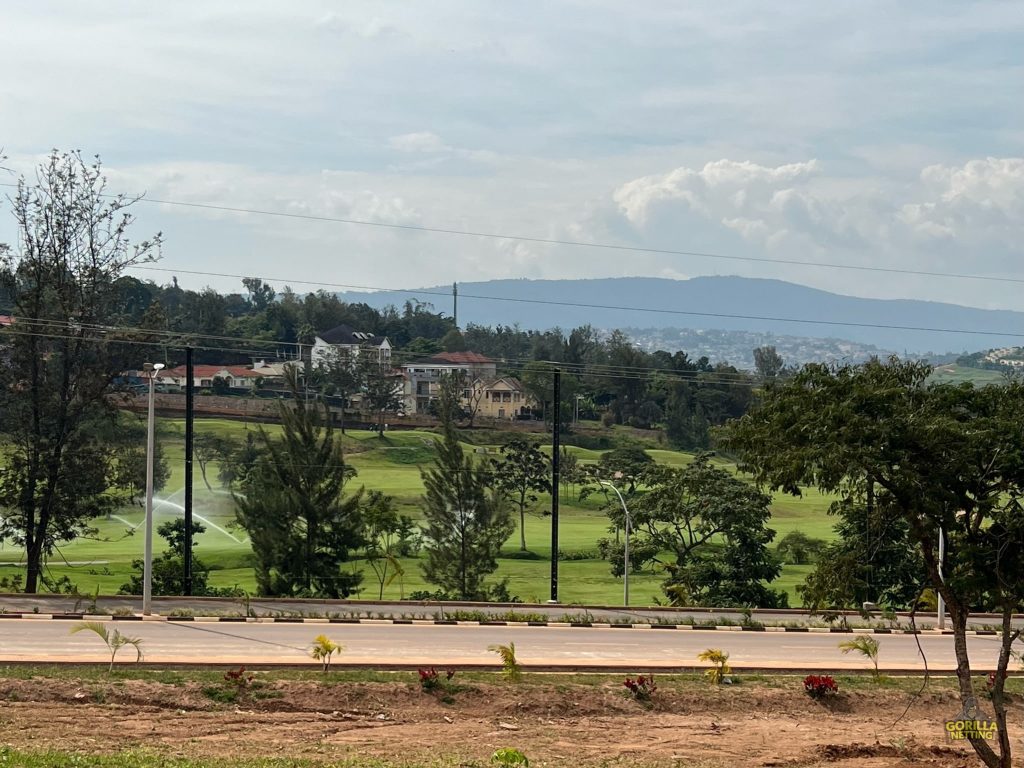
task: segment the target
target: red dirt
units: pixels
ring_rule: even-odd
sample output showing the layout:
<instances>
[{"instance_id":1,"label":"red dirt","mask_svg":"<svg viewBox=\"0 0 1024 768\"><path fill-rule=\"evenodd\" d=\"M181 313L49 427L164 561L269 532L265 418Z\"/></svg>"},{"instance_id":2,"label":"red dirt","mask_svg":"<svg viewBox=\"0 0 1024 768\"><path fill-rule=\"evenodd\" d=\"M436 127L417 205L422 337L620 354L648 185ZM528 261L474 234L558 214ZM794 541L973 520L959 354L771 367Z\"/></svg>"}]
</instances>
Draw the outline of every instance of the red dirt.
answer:
<instances>
[{"instance_id":1,"label":"red dirt","mask_svg":"<svg viewBox=\"0 0 1024 768\"><path fill-rule=\"evenodd\" d=\"M325 683L302 681L259 681L234 704L217 703L196 683L172 685L139 680L77 682L35 678L31 680L0 680L0 742L19 749L57 749L82 752L111 752L144 745L172 755L216 757L277 756L327 761L362 756L431 762L442 756L485 764L496 748L512 746L530 756L531 765L758 766L812 767L965 766L979 765L969 746L946 741L943 722L957 713L959 704L950 692L927 692L894 727L909 702L909 694L893 690L855 691L823 705L806 698L798 684L782 688L753 684L711 689L664 685L648 707L626 697L619 681L602 685L469 683L448 703L407 683ZM1010 721L1020 721L1021 708L1016 705Z\"/></svg>"}]
</instances>

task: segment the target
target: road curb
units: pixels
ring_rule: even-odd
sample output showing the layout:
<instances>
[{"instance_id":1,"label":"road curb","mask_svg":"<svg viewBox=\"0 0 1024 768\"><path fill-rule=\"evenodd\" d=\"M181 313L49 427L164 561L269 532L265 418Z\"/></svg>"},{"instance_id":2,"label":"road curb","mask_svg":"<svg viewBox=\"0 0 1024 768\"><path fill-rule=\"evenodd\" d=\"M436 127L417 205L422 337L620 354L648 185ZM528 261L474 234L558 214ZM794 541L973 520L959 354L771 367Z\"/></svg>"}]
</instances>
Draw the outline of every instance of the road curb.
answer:
<instances>
[{"instance_id":1,"label":"road curb","mask_svg":"<svg viewBox=\"0 0 1024 768\"><path fill-rule=\"evenodd\" d=\"M340 624L441 626L585 628L741 632L816 633L820 634L953 635L953 630L886 628L852 628L748 624L744 625L707 625L650 623L529 621L522 622L499 620L470 621L447 619L400 619L333 617L246 617L238 616L118 615L7 613L0 613L0 620L55 621L172 622L287 624ZM997 630L966 630L967 635L996 636Z\"/></svg>"}]
</instances>

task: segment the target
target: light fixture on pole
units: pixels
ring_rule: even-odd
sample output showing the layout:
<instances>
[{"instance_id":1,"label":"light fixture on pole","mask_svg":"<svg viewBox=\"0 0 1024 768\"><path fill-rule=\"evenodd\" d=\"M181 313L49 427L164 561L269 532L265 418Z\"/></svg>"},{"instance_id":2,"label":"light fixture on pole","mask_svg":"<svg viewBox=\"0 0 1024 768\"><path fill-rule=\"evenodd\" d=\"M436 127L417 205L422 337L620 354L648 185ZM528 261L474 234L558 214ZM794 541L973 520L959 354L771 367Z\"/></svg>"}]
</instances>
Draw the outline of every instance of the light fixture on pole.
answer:
<instances>
[{"instance_id":1,"label":"light fixture on pole","mask_svg":"<svg viewBox=\"0 0 1024 768\"><path fill-rule=\"evenodd\" d=\"M608 481L602 480L597 481L602 485L611 488L619 498L625 517L624 572L624 605L629 606L629 585L630 563L630 549L629 551L631 523L629 511L621 493L615 485Z\"/></svg>"},{"instance_id":2,"label":"light fixture on pole","mask_svg":"<svg viewBox=\"0 0 1024 768\"><path fill-rule=\"evenodd\" d=\"M144 363L143 370L149 374L146 470L145 544L143 586L143 615L150 615L152 611L152 568L153 512L154 461L155 443L155 380L159 371L164 368L163 364Z\"/></svg>"}]
</instances>

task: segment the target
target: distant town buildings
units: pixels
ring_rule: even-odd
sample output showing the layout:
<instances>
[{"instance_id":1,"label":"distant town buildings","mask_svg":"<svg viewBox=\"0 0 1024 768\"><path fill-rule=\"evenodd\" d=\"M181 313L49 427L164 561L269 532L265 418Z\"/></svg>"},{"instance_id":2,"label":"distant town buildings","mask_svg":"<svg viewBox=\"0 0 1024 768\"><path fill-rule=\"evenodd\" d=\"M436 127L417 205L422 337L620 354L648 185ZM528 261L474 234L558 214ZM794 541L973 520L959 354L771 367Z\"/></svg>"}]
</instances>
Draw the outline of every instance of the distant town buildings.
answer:
<instances>
[{"instance_id":1,"label":"distant town buildings","mask_svg":"<svg viewBox=\"0 0 1024 768\"><path fill-rule=\"evenodd\" d=\"M320 366L329 362L334 354L351 359L367 353L376 354L378 361L382 364L390 364L392 347L387 337L358 331L347 325L342 324L315 336L311 351L311 361L314 366Z\"/></svg>"}]
</instances>

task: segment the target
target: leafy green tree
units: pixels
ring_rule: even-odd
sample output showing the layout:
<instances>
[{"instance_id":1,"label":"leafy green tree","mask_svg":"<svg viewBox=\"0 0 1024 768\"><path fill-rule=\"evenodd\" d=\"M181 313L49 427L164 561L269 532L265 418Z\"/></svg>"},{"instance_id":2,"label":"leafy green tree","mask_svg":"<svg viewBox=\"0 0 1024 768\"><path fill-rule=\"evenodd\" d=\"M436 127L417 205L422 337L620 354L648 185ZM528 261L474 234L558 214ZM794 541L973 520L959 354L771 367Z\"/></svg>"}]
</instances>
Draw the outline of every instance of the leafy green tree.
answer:
<instances>
[{"instance_id":1,"label":"leafy green tree","mask_svg":"<svg viewBox=\"0 0 1024 768\"><path fill-rule=\"evenodd\" d=\"M552 493L550 478L550 463L546 455L540 451L538 445L521 437L515 437L500 448L501 458L494 461L494 486L519 510L520 546L521 551L527 551L525 527L525 518L528 509L538 501L538 493Z\"/></svg>"},{"instance_id":2,"label":"leafy green tree","mask_svg":"<svg viewBox=\"0 0 1024 768\"><path fill-rule=\"evenodd\" d=\"M783 562L796 565L804 565L817 560L826 544L825 540L814 538L799 530L793 530L781 538L776 548L776 553Z\"/></svg>"},{"instance_id":3,"label":"leafy green tree","mask_svg":"<svg viewBox=\"0 0 1024 768\"><path fill-rule=\"evenodd\" d=\"M839 539L829 545L819 558L817 566L808 576L804 584L797 587L805 606L812 611L850 609L860 609L864 602L871 602L897 610L908 609L916 602L926 578L923 562L904 519L890 515L873 503L873 494L868 493L865 503L857 503L849 499L833 506L832 511L839 515L840 521L835 527Z\"/></svg>"},{"instance_id":4,"label":"leafy green tree","mask_svg":"<svg viewBox=\"0 0 1024 768\"><path fill-rule=\"evenodd\" d=\"M329 393L341 399L340 420L341 432L345 434L345 410L348 406L349 398L363 390L366 384L368 371L364 362L359 359L363 355L353 356L345 349L333 347L321 362L317 373Z\"/></svg>"},{"instance_id":5,"label":"leafy green tree","mask_svg":"<svg viewBox=\"0 0 1024 768\"><path fill-rule=\"evenodd\" d=\"M784 362L774 346L764 346L753 349L753 355L756 371L764 379L773 379L781 374L784 368Z\"/></svg>"},{"instance_id":6,"label":"leafy green tree","mask_svg":"<svg viewBox=\"0 0 1024 768\"><path fill-rule=\"evenodd\" d=\"M152 593L156 595L184 595L184 571L185 521L179 518L160 524L156 532L168 542L169 548L153 560L152 581ZM217 596L234 594L234 590L223 590L211 589L208 585L209 568L204 562L193 556L192 563L192 594L196 596ZM129 581L120 588L119 594L141 595L143 590L143 579L144 563L143 559L134 559L132 563L133 572ZM192 528L192 547L198 546L194 537L204 533L207 529L200 523L194 522Z\"/></svg>"},{"instance_id":7,"label":"leafy green tree","mask_svg":"<svg viewBox=\"0 0 1024 768\"><path fill-rule=\"evenodd\" d=\"M1005 675L1019 631L1012 626L1012 615L1024 604L1024 516L1019 499L1024 497L1024 454L1021 450L1021 425L1024 421L1024 384L976 388L970 384L928 384L931 369L926 364L893 359L886 363L875 360L860 366L809 365L785 381L763 391L761 402L746 416L726 428L720 439L765 486L797 494L807 485L840 495L840 503L865 504L869 486L879 489L873 500L881 516L904 523L923 560L926 582L944 598L949 611L961 698L965 706L976 698L966 640L967 617L973 609L994 610L1001 614L1000 650L991 696L998 731L997 750L987 740L970 740L985 766L1007 768L1013 763L1006 723ZM945 565L941 566L938 553L940 530L947 541Z\"/></svg>"},{"instance_id":8,"label":"leafy green tree","mask_svg":"<svg viewBox=\"0 0 1024 768\"><path fill-rule=\"evenodd\" d=\"M145 445L139 446L128 443L118 446L114 452L115 459L111 468L111 485L126 493L128 504L134 504L137 497L145 495L147 470L147 457ZM160 441L154 440L153 491L160 491L165 487L170 475L170 469Z\"/></svg>"},{"instance_id":9,"label":"leafy green tree","mask_svg":"<svg viewBox=\"0 0 1024 768\"><path fill-rule=\"evenodd\" d=\"M352 595L362 576L341 569L352 551L364 545L360 509L362 489L346 496L345 485L356 472L344 462L340 437L335 434L328 407L319 399L308 403L301 396L297 372L290 371L286 380L294 399L280 404L281 434L276 439L261 427L256 438L260 453L253 469L243 476L236 500L238 521L250 537L256 562L256 579L261 595L303 595L334 598Z\"/></svg>"},{"instance_id":10,"label":"leafy green tree","mask_svg":"<svg viewBox=\"0 0 1024 768\"><path fill-rule=\"evenodd\" d=\"M111 458L109 448L95 437L97 426L113 423L113 407L107 397L113 380L139 356L139 348L117 344L117 333L97 333L97 328L118 325L125 299L118 282L127 268L154 258L159 253L160 237L134 244L129 237L134 199L108 194L99 159L89 163L77 153L61 154L55 151L39 167L34 184L20 178L11 203L18 231L17 248L0 250L0 293L19 323L0 335L7 361L0 369L0 430L4 431L7 465L0 481L0 507L5 509L0 535L25 548L26 592L36 592L46 559L58 544L72 540L89 529L89 521L108 506L107 487Z\"/></svg>"},{"instance_id":11,"label":"leafy green tree","mask_svg":"<svg viewBox=\"0 0 1024 768\"><path fill-rule=\"evenodd\" d=\"M639 446L626 446L603 453L600 457L594 471L597 477L606 480L615 480L617 485L625 485L627 489L626 494L632 496L636 491L637 485L646 471L654 464L653 458Z\"/></svg>"},{"instance_id":12,"label":"leafy green tree","mask_svg":"<svg viewBox=\"0 0 1024 768\"><path fill-rule=\"evenodd\" d=\"M396 414L401 410L403 402L403 379L386 363L367 359L362 362L365 372L363 395L363 406L367 413L376 417L377 423L378 438L384 438L385 420L388 414ZM369 357L369 355L361 355L360 357Z\"/></svg>"},{"instance_id":13,"label":"leafy green tree","mask_svg":"<svg viewBox=\"0 0 1024 768\"><path fill-rule=\"evenodd\" d=\"M433 467L421 472L425 486L424 507L425 520L423 573L427 581L437 585L446 593L462 600L488 599L490 593L484 580L497 569L497 557L502 546L514 530L514 523L503 495L491 487L490 467L483 463L474 463L472 456L464 452L451 418L442 420L442 438L436 441L437 456ZM442 387L440 409L441 414L450 414L453 405L449 400L453 394Z\"/></svg>"},{"instance_id":14,"label":"leafy green tree","mask_svg":"<svg viewBox=\"0 0 1024 768\"><path fill-rule=\"evenodd\" d=\"M634 497L630 507L633 529L638 533L636 550L639 558L662 562L669 575L662 588L674 604L690 605L783 607L786 595L763 586L778 576L781 568L768 549L775 532L768 527L770 497L712 464L706 455L698 455L690 465L681 469L653 466L644 473L643 480L649 490ZM610 514L621 525L623 515L620 509ZM661 553L670 553L671 560L663 561Z\"/></svg>"},{"instance_id":15,"label":"leafy green tree","mask_svg":"<svg viewBox=\"0 0 1024 768\"><path fill-rule=\"evenodd\" d=\"M396 578L403 579L405 572L399 558L412 554L413 543L412 539L415 528L411 518L398 513L394 498L377 491L370 491L367 495L363 513L364 526L366 526L364 556L374 573L379 585L378 599L383 599L384 591Z\"/></svg>"},{"instance_id":16,"label":"leafy green tree","mask_svg":"<svg viewBox=\"0 0 1024 768\"><path fill-rule=\"evenodd\" d=\"M231 442L220 436L206 431L195 436L193 444L193 456L200 468L202 479L208 490L213 490L208 478L208 468L211 462L222 462L226 461L231 451Z\"/></svg>"}]
</instances>

